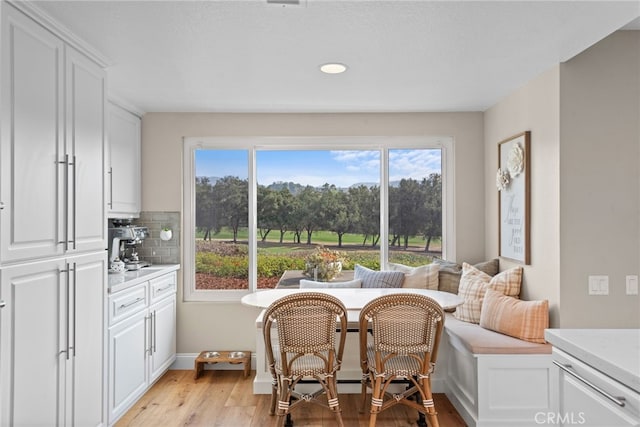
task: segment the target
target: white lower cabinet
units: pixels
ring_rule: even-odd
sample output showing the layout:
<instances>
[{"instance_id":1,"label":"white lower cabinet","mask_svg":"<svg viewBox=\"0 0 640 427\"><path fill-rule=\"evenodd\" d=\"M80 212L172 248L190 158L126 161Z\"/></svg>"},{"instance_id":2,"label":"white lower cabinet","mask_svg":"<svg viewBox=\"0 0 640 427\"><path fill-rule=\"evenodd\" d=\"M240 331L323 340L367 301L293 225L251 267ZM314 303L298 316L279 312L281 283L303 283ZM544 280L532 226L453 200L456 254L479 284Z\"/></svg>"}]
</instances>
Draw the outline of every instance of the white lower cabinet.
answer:
<instances>
[{"instance_id":1,"label":"white lower cabinet","mask_svg":"<svg viewBox=\"0 0 640 427\"><path fill-rule=\"evenodd\" d=\"M103 251L99 253L23 264L1 269L0 299L6 303L0 312L0 343L1 353L0 364L2 404L0 411L0 425L13 426L57 425L96 426L104 425L105 408L104 389L104 340L106 281L106 255Z\"/></svg>"},{"instance_id":2,"label":"white lower cabinet","mask_svg":"<svg viewBox=\"0 0 640 427\"><path fill-rule=\"evenodd\" d=\"M113 294L109 298L110 321L108 330L109 352L109 397L109 425L114 424L169 367L176 359L176 302L177 274L173 272Z\"/></svg>"},{"instance_id":3,"label":"white lower cabinet","mask_svg":"<svg viewBox=\"0 0 640 427\"><path fill-rule=\"evenodd\" d=\"M176 298L175 294L153 305L150 309L151 324L152 328L151 333L152 337L150 351L149 369L150 371L150 381L153 382L159 378L169 367L176 360Z\"/></svg>"}]
</instances>

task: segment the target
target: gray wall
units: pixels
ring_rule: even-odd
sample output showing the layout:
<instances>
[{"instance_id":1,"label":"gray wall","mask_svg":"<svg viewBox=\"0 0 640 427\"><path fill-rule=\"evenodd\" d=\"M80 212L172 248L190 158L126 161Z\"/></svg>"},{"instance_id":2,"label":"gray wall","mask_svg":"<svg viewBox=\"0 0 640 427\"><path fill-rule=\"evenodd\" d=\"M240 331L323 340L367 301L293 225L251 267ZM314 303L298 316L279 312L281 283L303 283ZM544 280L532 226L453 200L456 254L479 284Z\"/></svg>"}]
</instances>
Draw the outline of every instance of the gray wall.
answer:
<instances>
[{"instance_id":1,"label":"gray wall","mask_svg":"<svg viewBox=\"0 0 640 427\"><path fill-rule=\"evenodd\" d=\"M560 144L560 258L561 262L560 287L561 312L560 323L563 327L640 327L640 296L625 296L625 275L638 275L640 268L640 126L638 118L640 114L640 31L619 31L562 65L560 69L560 115L561 119ZM588 296L587 291L588 275L609 275L609 296Z\"/></svg>"},{"instance_id":2,"label":"gray wall","mask_svg":"<svg viewBox=\"0 0 640 427\"><path fill-rule=\"evenodd\" d=\"M625 295L625 276L640 274L640 114L640 31L619 31L579 55L530 81L485 112L485 185L488 190L486 198L486 254L497 253L497 192L493 183L497 166L497 142L527 129L532 132L531 156L532 200L531 238L532 252L531 265L525 266L523 299L550 299L551 326L567 328L640 328L640 297ZM588 296L588 275L609 275L610 291L608 296ZM511 263L501 262L501 269L509 267Z\"/></svg>"},{"instance_id":3,"label":"gray wall","mask_svg":"<svg viewBox=\"0 0 640 427\"><path fill-rule=\"evenodd\" d=\"M527 300L542 299L549 299L550 307L551 326L558 326L560 305L559 282L560 268L559 213L559 130L560 126L559 109L559 67L554 67L512 93L496 105L485 112L485 178L486 198L485 249L487 256L498 254L498 192L495 185L495 177L498 165L498 143L507 138L527 130L531 131L531 174L531 240L530 244L531 264L524 267L522 298ZM518 264L501 259L500 268L503 270Z\"/></svg>"}]
</instances>

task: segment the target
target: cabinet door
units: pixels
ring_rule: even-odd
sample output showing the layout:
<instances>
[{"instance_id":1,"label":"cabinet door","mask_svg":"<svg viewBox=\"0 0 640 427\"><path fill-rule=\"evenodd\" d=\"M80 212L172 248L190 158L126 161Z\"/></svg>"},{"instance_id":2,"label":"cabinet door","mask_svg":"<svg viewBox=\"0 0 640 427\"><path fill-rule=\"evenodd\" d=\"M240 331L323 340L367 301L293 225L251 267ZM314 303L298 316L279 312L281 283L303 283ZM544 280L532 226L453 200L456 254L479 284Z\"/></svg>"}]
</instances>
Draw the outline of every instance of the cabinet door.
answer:
<instances>
[{"instance_id":1,"label":"cabinet door","mask_svg":"<svg viewBox=\"0 0 640 427\"><path fill-rule=\"evenodd\" d=\"M73 387L67 387L68 425L83 426L98 426L104 424L105 408L104 378L105 342L104 336L105 326L106 275L107 265L107 254L103 251L99 253L71 258L68 262L72 278L71 285L72 325L71 329L72 369L68 369L68 384L73 384Z\"/></svg>"},{"instance_id":2,"label":"cabinet door","mask_svg":"<svg viewBox=\"0 0 640 427\"><path fill-rule=\"evenodd\" d=\"M72 48L65 47L66 65L65 69L67 98L66 113L66 150L69 157L68 176L69 188L68 209L69 249L75 251L101 250L106 248L106 213L104 177L105 135L105 73L99 66Z\"/></svg>"},{"instance_id":3,"label":"cabinet door","mask_svg":"<svg viewBox=\"0 0 640 427\"><path fill-rule=\"evenodd\" d=\"M109 173L108 216L118 218L139 216L141 203L141 159L140 155L141 143L141 121L139 117L111 103L108 106L108 143Z\"/></svg>"},{"instance_id":4,"label":"cabinet door","mask_svg":"<svg viewBox=\"0 0 640 427\"><path fill-rule=\"evenodd\" d=\"M0 382L2 401L0 425L42 425L63 424L64 410L63 403L66 358L70 357L68 352L69 342L67 335L68 309L66 303L69 295L66 276L60 272L65 269L64 261L47 261L0 269L0 298L7 304L0 311Z\"/></svg>"},{"instance_id":5,"label":"cabinet door","mask_svg":"<svg viewBox=\"0 0 640 427\"><path fill-rule=\"evenodd\" d=\"M129 408L146 389L148 381L147 372L147 357L149 345L148 338L147 310L144 310L121 322L109 328L109 424L111 424Z\"/></svg>"},{"instance_id":6,"label":"cabinet door","mask_svg":"<svg viewBox=\"0 0 640 427\"><path fill-rule=\"evenodd\" d=\"M59 88L63 87L63 42L5 2L3 8L0 41L1 45L0 96L1 109L0 146L0 257L1 262L32 259L63 254L64 246L61 242L64 238L63 224L60 220L64 215L64 166L63 135L63 95Z\"/></svg>"},{"instance_id":7,"label":"cabinet door","mask_svg":"<svg viewBox=\"0 0 640 427\"><path fill-rule=\"evenodd\" d=\"M151 383L163 374L173 362L176 357L176 295L175 294L157 303L150 308L150 314L152 322L151 335L150 379Z\"/></svg>"}]
</instances>

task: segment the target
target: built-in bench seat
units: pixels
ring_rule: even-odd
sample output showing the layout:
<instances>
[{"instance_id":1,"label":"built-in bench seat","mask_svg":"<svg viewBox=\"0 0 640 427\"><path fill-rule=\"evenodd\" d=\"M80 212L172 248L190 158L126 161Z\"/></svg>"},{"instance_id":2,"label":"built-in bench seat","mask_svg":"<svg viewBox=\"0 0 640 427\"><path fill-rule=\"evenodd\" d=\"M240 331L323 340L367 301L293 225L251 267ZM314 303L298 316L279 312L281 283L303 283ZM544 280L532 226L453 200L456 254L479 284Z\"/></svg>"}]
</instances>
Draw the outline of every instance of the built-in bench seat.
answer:
<instances>
[{"instance_id":1,"label":"built-in bench seat","mask_svg":"<svg viewBox=\"0 0 640 427\"><path fill-rule=\"evenodd\" d=\"M536 426L536 414L550 412L553 400L551 384L551 345L528 342L483 328L476 324L458 320L449 313L445 321L444 347L445 351L441 356L446 356L446 395L470 427L529 426Z\"/></svg>"}]
</instances>

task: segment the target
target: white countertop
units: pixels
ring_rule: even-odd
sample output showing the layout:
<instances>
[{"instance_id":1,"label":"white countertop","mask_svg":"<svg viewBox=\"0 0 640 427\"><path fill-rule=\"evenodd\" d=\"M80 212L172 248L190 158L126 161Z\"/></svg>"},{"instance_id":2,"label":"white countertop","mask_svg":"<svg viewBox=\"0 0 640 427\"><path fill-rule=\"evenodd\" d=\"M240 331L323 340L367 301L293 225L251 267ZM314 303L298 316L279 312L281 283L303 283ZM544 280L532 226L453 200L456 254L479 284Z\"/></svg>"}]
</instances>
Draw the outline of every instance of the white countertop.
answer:
<instances>
[{"instance_id":1,"label":"white countertop","mask_svg":"<svg viewBox=\"0 0 640 427\"><path fill-rule=\"evenodd\" d=\"M127 271L123 273L108 273L108 285L109 293L117 292L143 282L163 275L171 272L176 271L180 268L180 264L158 264L131 271Z\"/></svg>"},{"instance_id":2,"label":"white countertop","mask_svg":"<svg viewBox=\"0 0 640 427\"><path fill-rule=\"evenodd\" d=\"M640 329L546 329L545 334L545 339L555 347L571 355L634 390L640 393Z\"/></svg>"}]
</instances>

